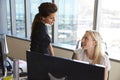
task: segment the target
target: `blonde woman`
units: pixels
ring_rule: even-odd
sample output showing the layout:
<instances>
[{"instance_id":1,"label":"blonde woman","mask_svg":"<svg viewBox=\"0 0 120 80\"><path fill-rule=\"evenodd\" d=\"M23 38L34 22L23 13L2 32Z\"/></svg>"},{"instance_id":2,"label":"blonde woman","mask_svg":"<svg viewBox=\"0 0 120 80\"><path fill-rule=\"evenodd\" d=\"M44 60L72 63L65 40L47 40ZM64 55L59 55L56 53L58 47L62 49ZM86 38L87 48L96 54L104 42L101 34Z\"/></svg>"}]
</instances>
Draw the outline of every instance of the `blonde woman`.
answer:
<instances>
[{"instance_id":1,"label":"blonde woman","mask_svg":"<svg viewBox=\"0 0 120 80\"><path fill-rule=\"evenodd\" d=\"M107 80L108 76L108 72L110 69L110 61L108 55L105 54L102 50L102 45L101 47L102 44L101 39L102 39L99 33L95 31L87 30L89 31L86 31L81 41L81 48L76 49L74 52L74 59L88 62L92 64L100 64L105 66L105 80Z\"/></svg>"}]
</instances>

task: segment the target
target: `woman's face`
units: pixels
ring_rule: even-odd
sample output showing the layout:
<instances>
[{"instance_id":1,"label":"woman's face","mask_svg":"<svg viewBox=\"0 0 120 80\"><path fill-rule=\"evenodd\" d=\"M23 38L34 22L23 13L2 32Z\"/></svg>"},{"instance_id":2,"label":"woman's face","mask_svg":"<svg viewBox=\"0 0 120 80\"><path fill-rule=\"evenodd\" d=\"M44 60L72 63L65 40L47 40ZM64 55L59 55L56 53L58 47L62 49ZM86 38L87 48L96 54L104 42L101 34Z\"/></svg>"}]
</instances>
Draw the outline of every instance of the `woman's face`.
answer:
<instances>
[{"instance_id":1,"label":"woman's face","mask_svg":"<svg viewBox=\"0 0 120 80\"><path fill-rule=\"evenodd\" d=\"M82 39L81 42L82 46L81 47L86 50L91 49L93 49L94 48L96 44L95 41L94 41L89 33L85 33L85 34Z\"/></svg>"},{"instance_id":2,"label":"woman's face","mask_svg":"<svg viewBox=\"0 0 120 80\"><path fill-rule=\"evenodd\" d=\"M41 18L43 19L41 20L45 23L43 24L48 24L52 25L55 21L55 19L56 13L51 13L49 16Z\"/></svg>"}]
</instances>

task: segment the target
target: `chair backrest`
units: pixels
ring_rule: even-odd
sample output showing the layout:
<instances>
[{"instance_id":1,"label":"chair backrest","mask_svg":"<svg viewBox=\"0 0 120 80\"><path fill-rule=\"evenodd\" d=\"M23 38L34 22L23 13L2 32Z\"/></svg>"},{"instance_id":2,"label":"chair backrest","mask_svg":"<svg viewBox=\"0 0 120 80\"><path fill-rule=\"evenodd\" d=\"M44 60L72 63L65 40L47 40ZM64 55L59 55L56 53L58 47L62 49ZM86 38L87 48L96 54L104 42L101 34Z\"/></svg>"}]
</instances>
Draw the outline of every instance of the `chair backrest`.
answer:
<instances>
[{"instance_id":1,"label":"chair backrest","mask_svg":"<svg viewBox=\"0 0 120 80\"><path fill-rule=\"evenodd\" d=\"M0 69L3 71L1 73L3 74L1 75L0 76L5 76L6 74L5 67L6 69L5 62L7 53L8 53L6 41L6 35L4 34L0 34Z\"/></svg>"},{"instance_id":2,"label":"chair backrest","mask_svg":"<svg viewBox=\"0 0 120 80\"><path fill-rule=\"evenodd\" d=\"M75 49L79 49L77 48L81 47L81 43L79 39L76 44L76 45ZM73 51L72 59L74 59L74 53Z\"/></svg>"},{"instance_id":3,"label":"chair backrest","mask_svg":"<svg viewBox=\"0 0 120 80\"><path fill-rule=\"evenodd\" d=\"M2 46L4 54L8 54L9 53L8 48L7 42L6 39L6 35L4 34L0 34L0 39Z\"/></svg>"}]
</instances>

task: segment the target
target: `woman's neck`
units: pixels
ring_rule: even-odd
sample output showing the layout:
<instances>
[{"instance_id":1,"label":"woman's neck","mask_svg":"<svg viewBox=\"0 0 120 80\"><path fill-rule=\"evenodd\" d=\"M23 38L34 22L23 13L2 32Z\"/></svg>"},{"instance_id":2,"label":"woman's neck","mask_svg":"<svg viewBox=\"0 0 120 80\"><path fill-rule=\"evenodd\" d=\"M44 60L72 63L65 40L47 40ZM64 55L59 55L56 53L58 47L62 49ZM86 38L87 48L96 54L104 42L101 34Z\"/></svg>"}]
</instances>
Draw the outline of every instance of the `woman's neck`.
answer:
<instances>
[{"instance_id":1,"label":"woman's neck","mask_svg":"<svg viewBox=\"0 0 120 80\"><path fill-rule=\"evenodd\" d=\"M93 60L93 56L94 52L93 50L87 50L86 53L87 57L92 60Z\"/></svg>"}]
</instances>

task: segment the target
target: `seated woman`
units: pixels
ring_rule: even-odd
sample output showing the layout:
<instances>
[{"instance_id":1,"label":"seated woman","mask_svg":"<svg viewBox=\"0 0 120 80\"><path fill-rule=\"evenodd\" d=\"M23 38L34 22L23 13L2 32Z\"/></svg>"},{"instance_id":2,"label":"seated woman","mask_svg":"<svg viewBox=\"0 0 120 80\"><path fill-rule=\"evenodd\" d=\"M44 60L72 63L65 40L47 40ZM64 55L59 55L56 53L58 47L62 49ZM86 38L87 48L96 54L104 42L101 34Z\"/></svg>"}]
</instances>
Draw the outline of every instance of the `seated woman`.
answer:
<instances>
[{"instance_id":1,"label":"seated woman","mask_svg":"<svg viewBox=\"0 0 120 80\"><path fill-rule=\"evenodd\" d=\"M109 71L111 66L110 65L110 61L108 55L105 54L105 52L103 52L102 48L101 44L102 46L102 40L100 39L102 39L99 33L95 31L87 30L89 31L86 31L81 41L81 48L79 48L74 51L74 55L73 59L84 61L89 62L91 64L100 64L105 66L105 80L107 80L108 76L108 71Z\"/></svg>"}]
</instances>

